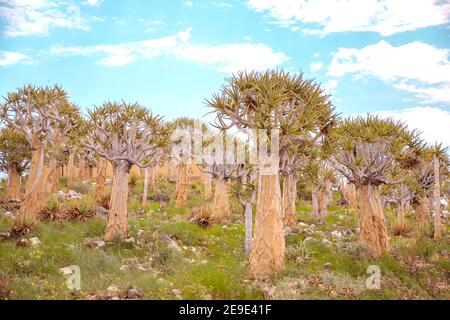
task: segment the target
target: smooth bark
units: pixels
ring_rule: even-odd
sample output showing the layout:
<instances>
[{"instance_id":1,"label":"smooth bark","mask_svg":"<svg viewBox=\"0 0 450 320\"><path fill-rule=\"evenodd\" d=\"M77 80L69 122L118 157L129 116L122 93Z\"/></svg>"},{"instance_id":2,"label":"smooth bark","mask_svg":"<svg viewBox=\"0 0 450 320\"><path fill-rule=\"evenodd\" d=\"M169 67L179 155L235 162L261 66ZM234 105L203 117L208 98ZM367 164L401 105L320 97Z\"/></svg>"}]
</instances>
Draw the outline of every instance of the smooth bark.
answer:
<instances>
[{"instance_id":1,"label":"smooth bark","mask_svg":"<svg viewBox=\"0 0 450 320\"><path fill-rule=\"evenodd\" d=\"M255 228L250 257L250 271L253 278L261 280L271 276L277 271L282 270L284 266L284 262L285 242L283 234L283 226L281 206L281 194L279 180L279 174L273 175L260 175L259 179L256 212Z\"/></svg>"},{"instance_id":2,"label":"smooth bark","mask_svg":"<svg viewBox=\"0 0 450 320\"><path fill-rule=\"evenodd\" d=\"M283 225L293 228L297 227L296 205L297 187L296 178L292 175L288 175L284 177L283 196Z\"/></svg>"},{"instance_id":3,"label":"smooth bark","mask_svg":"<svg viewBox=\"0 0 450 320\"><path fill-rule=\"evenodd\" d=\"M13 163L11 163L8 167L8 172L7 191L5 196L5 200L8 201L17 201L17 202L21 200L21 175L18 169L18 168L17 164Z\"/></svg>"},{"instance_id":4,"label":"smooth bark","mask_svg":"<svg viewBox=\"0 0 450 320\"><path fill-rule=\"evenodd\" d=\"M369 184L360 186L359 191L360 224L360 240L368 245L371 251L373 257L378 257L384 252L389 252L389 243L387 229L386 227L384 214L381 202L381 195L380 188Z\"/></svg>"},{"instance_id":5,"label":"smooth bark","mask_svg":"<svg viewBox=\"0 0 450 320\"><path fill-rule=\"evenodd\" d=\"M213 202L213 210L211 217L214 222L219 223L229 219L231 214L229 199L228 181L224 179L218 178L217 177L215 185L215 190Z\"/></svg>"},{"instance_id":6,"label":"smooth bark","mask_svg":"<svg viewBox=\"0 0 450 320\"><path fill-rule=\"evenodd\" d=\"M123 239L127 238L127 223L128 213L127 209L128 189L128 182L129 168L127 164L114 165L114 172L110 202L110 206L105 236L105 240L111 240L117 237Z\"/></svg>"}]
</instances>

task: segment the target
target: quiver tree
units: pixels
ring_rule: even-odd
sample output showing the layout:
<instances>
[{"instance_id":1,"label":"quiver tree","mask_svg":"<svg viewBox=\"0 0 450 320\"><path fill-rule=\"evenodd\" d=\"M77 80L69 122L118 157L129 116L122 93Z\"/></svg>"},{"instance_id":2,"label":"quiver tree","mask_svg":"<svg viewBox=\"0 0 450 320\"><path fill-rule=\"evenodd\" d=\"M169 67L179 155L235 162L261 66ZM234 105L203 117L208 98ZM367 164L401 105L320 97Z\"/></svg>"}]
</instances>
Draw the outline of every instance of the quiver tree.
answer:
<instances>
[{"instance_id":1,"label":"quiver tree","mask_svg":"<svg viewBox=\"0 0 450 320\"><path fill-rule=\"evenodd\" d=\"M189 118L183 117L177 119L171 123L174 129L172 136L172 140L174 147L171 154L171 160L176 166L176 207L180 207L186 203L188 198L188 165L192 158L192 147L193 141L192 141L195 125L195 120Z\"/></svg>"},{"instance_id":2,"label":"quiver tree","mask_svg":"<svg viewBox=\"0 0 450 320\"><path fill-rule=\"evenodd\" d=\"M418 162L417 166L412 169L411 174L410 186L412 193L412 206L415 212L415 216L416 224L419 227L429 221L430 217L430 206L429 195L433 186L434 182L434 178L433 165L432 163L422 158Z\"/></svg>"},{"instance_id":3,"label":"quiver tree","mask_svg":"<svg viewBox=\"0 0 450 320\"><path fill-rule=\"evenodd\" d=\"M127 223L128 175L133 164L143 169L150 164L149 160L156 156L161 148L169 143L169 132L159 116L153 116L148 109L144 108L137 104L115 103L108 102L89 112L91 133L87 138L86 147L93 150L100 156L110 161L113 167L113 178L109 212L105 236L108 241L116 237L123 238L127 237Z\"/></svg>"},{"instance_id":4,"label":"quiver tree","mask_svg":"<svg viewBox=\"0 0 450 320\"><path fill-rule=\"evenodd\" d=\"M31 156L31 147L25 135L20 131L7 127L0 130L0 171L7 173L8 177L7 184L7 188L4 200L7 201L14 201L19 202L21 199L21 176L24 171L27 170Z\"/></svg>"},{"instance_id":5,"label":"quiver tree","mask_svg":"<svg viewBox=\"0 0 450 320\"><path fill-rule=\"evenodd\" d=\"M449 159L447 153L448 149L443 147L442 144L437 144L430 148L430 153L433 159L433 172L434 176L433 195L434 221L434 240L441 240L442 238L441 206L441 189L442 187L441 182L446 180L449 175ZM445 179L440 180L442 175Z\"/></svg>"},{"instance_id":6,"label":"quiver tree","mask_svg":"<svg viewBox=\"0 0 450 320\"><path fill-rule=\"evenodd\" d=\"M283 158L280 159L280 172L283 176L282 189L282 203L283 225L293 228L297 227L296 205L297 195L297 184L299 177L299 169L305 156L302 149L296 147L292 147L287 150L288 151L283 153Z\"/></svg>"},{"instance_id":7,"label":"quiver tree","mask_svg":"<svg viewBox=\"0 0 450 320\"><path fill-rule=\"evenodd\" d=\"M397 212L396 225L399 232L402 232L406 227L406 222L405 217L407 212L408 204L413 198L413 194L408 186L406 180L399 183L400 184L390 185L387 186L388 190L386 190L387 196L388 201L386 202L395 204ZM401 175L394 174L394 178L401 179ZM406 173L402 174L406 176Z\"/></svg>"},{"instance_id":8,"label":"quiver tree","mask_svg":"<svg viewBox=\"0 0 450 320\"><path fill-rule=\"evenodd\" d=\"M159 148L154 152L153 156L148 158L144 161L146 165L143 169L144 173L143 185L142 204L145 205L147 204L148 193L149 181L152 187L155 185L154 177L156 168L158 167L159 163L166 161L170 152L169 152L168 148L171 145L167 144L167 145Z\"/></svg>"},{"instance_id":9,"label":"quiver tree","mask_svg":"<svg viewBox=\"0 0 450 320\"><path fill-rule=\"evenodd\" d=\"M311 80L305 80L302 74L292 75L283 71L268 71L263 73L257 72L246 73L242 72L237 74L226 80L219 94L213 95L212 99L205 102L216 110L216 126L225 131L234 126L241 130L251 129L258 130L258 146L263 145L267 140L272 141L268 148L263 148L270 153L271 157L259 157L258 163L259 169L255 230L250 258L250 270L253 277L257 279L262 279L266 278L284 267L284 256L285 244L282 232L283 228L280 184L279 183L279 161L290 146L298 144L314 144L327 129L333 117L333 109L328 99L321 88ZM258 152L263 153L261 147Z\"/></svg>"},{"instance_id":10,"label":"quiver tree","mask_svg":"<svg viewBox=\"0 0 450 320\"><path fill-rule=\"evenodd\" d=\"M32 154L24 198L19 213L21 215L26 214L30 216L31 220L36 221L37 215L45 204L48 193L47 179L48 169L45 164L45 148L51 144L57 129L57 124L60 120L58 110L68 104L67 93L58 86L41 88L37 88L30 86L26 86L14 92L8 94L5 101L1 107L0 118L9 126L24 133L32 148Z\"/></svg>"},{"instance_id":11,"label":"quiver tree","mask_svg":"<svg viewBox=\"0 0 450 320\"><path fill-rule=\"evenodd\" d=\"M236 148L238 144L236 140L232 139L227 141L228 136L225 135L221 136L217 136L214 143L208 145L206 151L203 155L203 162L200 169L207 174L210 174L215 184L211 219L213 222L220 223L229 219L231 215L231 211L229 199L230 187L231 180L237 179L246 172L240 170L244 165L236 155L238 149Z\"/></svg>"},{"instance_id":12,"label":"quiver tree","mask_svg":"<svg viewBox=\"0 0 450 320\"><path fill-rule=\"evenodd\" d=\"M369 246L374 257L378 256L385 252L389 252L389 241L381 199L380 185L398 183L389 179L389 170L394 166L398 166L404 158L409 156L412 150L415 150L420 143L417 138L416 133L408 131L405 125L390 119L384 120L370 115L365 118L360 117L343 121L333 129L331 134L327 140L329 146L333 148L331 159L333 166L352 183L358 188L359 196L360 224L360 240Z\"/></svg>"},{"instance_id":13,"label":"quiver tree","mask_svg":"<svg viewBox=\"0 0 450 320\"><path fill-rule=\"evenodd\" d=\"M336 180L335 171L328 165L324 162L318 163L316 168L312 169L314 173L314 175L311 180L312 182L312 193L313 215L316 220L321 224L324 222L324 218L327 213L329 204L333 198L333 194L332 187Z\"/></svg>"},{"instance_id":14,"label":"quiver tree","mask_svg":"<svg viewBox=\"0 0 450 320\"><path fill-rule=\"evenodd\" d=\"M357 207L357 195L356 188L354 184L349 182L344 176L340 181L339 187L339 191L346 207L347 209L351 210L355 210Z\"/></svg>"}]
</instances>

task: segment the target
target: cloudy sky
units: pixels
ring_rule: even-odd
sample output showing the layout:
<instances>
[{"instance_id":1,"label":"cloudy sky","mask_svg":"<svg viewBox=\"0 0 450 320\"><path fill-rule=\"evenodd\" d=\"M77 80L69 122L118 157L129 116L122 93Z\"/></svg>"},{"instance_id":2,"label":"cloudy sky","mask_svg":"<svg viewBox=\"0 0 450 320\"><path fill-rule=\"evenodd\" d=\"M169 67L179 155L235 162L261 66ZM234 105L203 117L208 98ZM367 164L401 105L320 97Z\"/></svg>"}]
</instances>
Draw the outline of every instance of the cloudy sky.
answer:
<instances>
[{"instance_id":1,"label":"cloudy sky","mask_svg":"<svg viewBox=\"0 0 450 320\"><path fill-rule=\"evenodd\" d=\"M421 129L429 142L443 141L450 146L450 0L223 0L213 1L191 0L0 0L0 95L28 83L39 85L60 84L69 91L72 100L84 109L108 100L138 101L170 119L183 115L201 118L208 110L202 101L219 88L224 78L239 70L282 68L291 72L303 71L307 77L315 77L330 93L337 110L344 116L371 112L406 120L411 127Z\"/></svg>"}]
</instances>

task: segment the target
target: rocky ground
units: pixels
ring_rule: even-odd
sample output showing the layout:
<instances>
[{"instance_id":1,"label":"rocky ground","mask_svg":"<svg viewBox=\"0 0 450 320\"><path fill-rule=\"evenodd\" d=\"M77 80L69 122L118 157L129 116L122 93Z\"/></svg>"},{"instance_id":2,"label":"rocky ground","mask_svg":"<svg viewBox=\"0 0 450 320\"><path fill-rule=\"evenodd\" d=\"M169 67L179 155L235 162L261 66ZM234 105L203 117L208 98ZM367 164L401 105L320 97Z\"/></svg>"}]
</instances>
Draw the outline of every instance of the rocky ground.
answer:
<instances>
[{"instance_id":1,"label":"rocky ground","mask_svg":"<svg viewBox=\"0 0 450 320\"><path fill-rule=\"evenodd\" d=\"M5 207L0 210L0 299L449 299L450 248L448 223L445 231L447 235L443 242L432 241L432 227L413 230L404 235L391 238L392 254L375 260L369 258L368 249L357 241L357 214L333 205L321 226L312 219L310 203L300 200L297 207L299 222L297 229L284 229L286 244L286 268L267 283L256 283L249 278L244 247L244 232L242 208L233 203L233 218L226 224L203 228L190 221L192 209L202 203L201 187L196 185L191 187L189 200L185 207L177 209L173 204L174 184L159 184L151 196L156 199L143 208L139 202L140 185L133 186L129 203L129 238L123 241L104 242L102 238L105 225L106 210L89 196L92 186L61 186L61 191L50 200L45 221L27 233L16 235L10 233L15 207ZM78 266L81 274L81 290L71 290L66 286L73 270L71 266ZM381 289L367 289L367 281L374 269L381 271ZM388 224L395 214L387 212Z\"/></svg>"}]
</instances>

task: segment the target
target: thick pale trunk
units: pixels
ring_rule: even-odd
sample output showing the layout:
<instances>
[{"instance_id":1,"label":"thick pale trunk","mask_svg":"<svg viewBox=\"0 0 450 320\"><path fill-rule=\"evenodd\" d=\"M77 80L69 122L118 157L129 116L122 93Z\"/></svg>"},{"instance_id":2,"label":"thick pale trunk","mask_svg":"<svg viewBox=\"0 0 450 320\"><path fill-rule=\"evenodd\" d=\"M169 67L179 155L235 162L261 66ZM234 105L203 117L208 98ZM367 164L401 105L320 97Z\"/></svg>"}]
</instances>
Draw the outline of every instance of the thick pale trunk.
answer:
<instances>
[{"instance_id":1,"label":"thick pale trunk","mask_svg":"<svg viewBox=\"0 0 450 320\"><path fill-rule=\"evenodd\" d=\"M37 221L39 212L45 207L47 195L46 183L47 179L47 169L44 164L44 149L37 135L34 135L32 139L32 146L33 150L32 155L24 199L19 211L19 215L28 215L33 221Z\"/></svg>"},{"instance_id":2,"label":"thick pale trunk","mask_svg":"<svg viewBox=\"0 0 450 320\"><path fill-rule=\"evenodd\" d=\"M331 200L332 196L331 186L330 182L326 181L324 189L320 192L319 199L319 222L322 224L327 213L329 201Z\"/></svg>"},{"instance_id":3,"label":"thick pale trunk","mask_svg":"<svg viewBox=\"0 0 450 320\"><path fill-rule=\"evenodd\" d=\"M74 177L75 176L74 169L74 161L75 155L73 151L71 150L69 154L66 176L67 176L68 181L71 181Z\"/></svg>"},{"instance_id":4,"label":"thick pale trunk","mask_svg":"<svg viewBox=\"0 0 450 320\"><path fill-rule=\"evenodd\" d=\"M405 216L405 208L404 204L399 203L397 207L397 226L402 230L404 229L406 225Z\"/></svg>"},{"instance_id":5,"label":"thick pale trunk","mask_svg":"<svg viewBox=\"0 0 450 320\"><path fill-rule=\"evenodd\" d=\"M128 178L129 168L126 164L114 165L114 172L112 189L110 201L110 206L105 236L105 240L111 240L116 237L123 239L127 238L127 223L128 213L127 209L128 187Z\"/></svg>"},{"instance_id":6,"label":"thick pale trunk","mask_svg":"<svg viewBox=\"0 0 450 320\"><path fill-rule=\"evenodd\" d=\"M148 192L149 178L149 171L152 170L148 167L147 167L143 169L144 173L143 186L142 203L142 205L146 205L147 203Z\"/></svg>"},{"instance_id":7,"label":"thick pale trunk","mask_svg":"<svg viewBox=\"0 0 450 320\"><path fill-rule=\"evenodd\" d=\"M183 205L187 202L187 185L188 183L187 178L188 180L187 173L187 165L183 164L180 164L177 169L178 169L177 176L177 184L176 203L176 207L179 207Z\"/></svg>"},{"instance_id":8,"label":"thick pale trunk","mask_svg":"<svg viewBox=\"0 0 450 320\"><path fill-rule=\"evenodd\" d=\"M292 228L297 227L296 206L296 194L297 196L296 180L293 175L289 175L284 178L283 195L283 222L284 226L288 226Z\"/></svg>"},{"instance_id":9,"label":"thick pale trunk","mask_svg":"<svg viewBox=\"0 0 450 320\"><path fill-rule=\"evenodd\" d=\"M355 210L357 207L357 200L356 187L354 184L350 183L344 186L343 187L343 192L345 199L347 202L347 209L351 210Z\"/></svg>"},{"instance_id":10,"label":"thick pale trunk","mask_svg":"<svg viewBox=\"0 0 450 320\"><path fill-rule=\"evenodd\" d=\"M245 211L244 215L245 221L245 247L246 255L249 256L251 252L252 244L252 240L253 216L253 212L252 204L250 203L246 203L245 206Z\"/></svg>"},{"instance_id":11,"label":"thick pale trunk","mask_svg":"<svg viewBox=\"0 0 450 320\"><path fill-rule=\"evenodd\" d=\"M154 167L149 168L150 172L150 186L154 187L156 185L158 170L158 166L154 166Z\"/></svg>"},{"instance_id":12,"label":"thick pale trunk","mask_svg":"<svg viewBox=\"0 0 450 320\"><path fill-rule=\"evenodd\" d=\"M8 172L7 191L5 196L5 200L8 201L20 201L21 199L21 193L20 189L21 185L21 176L19 172L18 168L16 164L13 163L8 166Z\"/></svg>"},{"instance_id":13,"label":"thick pale trunk","mask_svg":"<svg viewBox=\"0 0 450 320\"><path fill-rule=\"evenodd\" d=\"M229 219L231 214L228 191L228 183L226 180L218 178L216 180L214 197L213 202L213 208L211 218L214 222L220 223L225 220Z\"/></svg>"},{"instance_id":14,"label":"thick pale trunk","mask_svg":"<svg viewBox=\"0 0 450 320\"><path fill-rule=\"evenodd\" d=\"M211 196L212 192L212 178L211 174L207 173L205 175L205 181L204 198L205 200L209 200Z\"/></svg>"},{"instance_id":15,"label":"thick pale trunk","mask_svg":"<svg viewBox=\"0 0 450 320\"><path fill-rule=\"evenodd\" d=\"M317 222L319 218L320 202L320 192L318 187L314 185L313 185L311 193L312 199L312 211L313 217Z\"/></svg>"},{"instance_id":16,"label":"thick pale trunk","mask_svg":"<svg viewBox=\"0 0 450 320\"><path fill-rule=\"evenodd\" d=\"M99 159L98 167L96 183L95 194L98 196L102 194L104 190L106 177L107 161L106 159L102 158Z\"/></svg>"},{"instance_id":17,"label":"thick pale trunk","mask_svg":"<svg viewBox=\"0 0 450 320\"><path fill-rule=\"evenodd\" d=\"M370 185L362 185L359 189L360 227L360 240L368 245L371 250L373 257L378 257L384 252L389 252L389 243L387 229L385 223L385 219L381 201L381 193L379 187Z\"/></svg>"},{"instance_id":18,"label":"thick pale trunk","mask_svg":"<svg viewBox=\"0 0 450 320\"><path fill-rule=\"evenodd\" d=\"M442 238L441 212L440 207L441 206L440 201L440 173L439 171L440 167L439 160L435 155L434 160L434 174L435 178L434 185L434 239L437 240L441 240Z\"/></svg>"},{"instance_id":19,"label":"thick pale trunk","mask_svg":"<svg viewBox=\"0 0 450 320\"><path fill-rule=\"evenodd\" d=\"M57 156L58 148L61 143L62 139L61 134L58 130L55 135L55 138L53 142L52 140L52 147L55 151L51 153L51 157L49 163L48 169L47 184L47 192L50 193L54 193L58 191L58 182L59 174Z\"/></svg>"},{"instance_id":20,"label":"thick pale trunk","mask_svg":"<svg viewBox=\"0 0 450 320\"><path fill-rule=\"evenodd\" d=\"M81 180L85 180L86 178L86 162L84 157L80 155L79 157L79 161L78 178Z\"/></svg>"},{"instance_id":21,"label":"thick pale trunk","mask_svg":"<svg viewBox=\"0 0 450 320\"><path fill-rule=\"evenodd\" d=\"M413 208L415 212L416 221L418 226L422 225L428 221L430 217L430 210L428 198L425 196L417 196L413 203Z\"/></svg>"},{"instance_id":22,"label":"thick pale trunk","mask_svg":"<svg viewBox=\"0 0 450 320\"><path fill-rule=\"evenodd\" d=\"M262 280L270 276L277 271L283 269L284 265L285 242L283 234L283 227L281 207L281 194L279 180L279 174L273 175L260 175L258 186L258 194L256 212L255 229L250 257L250 271L253 278Z\"/></svg>"}]
</instances>

